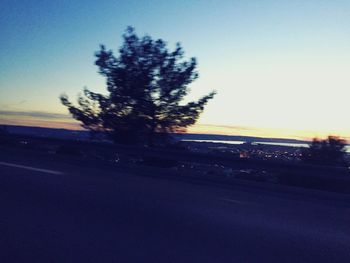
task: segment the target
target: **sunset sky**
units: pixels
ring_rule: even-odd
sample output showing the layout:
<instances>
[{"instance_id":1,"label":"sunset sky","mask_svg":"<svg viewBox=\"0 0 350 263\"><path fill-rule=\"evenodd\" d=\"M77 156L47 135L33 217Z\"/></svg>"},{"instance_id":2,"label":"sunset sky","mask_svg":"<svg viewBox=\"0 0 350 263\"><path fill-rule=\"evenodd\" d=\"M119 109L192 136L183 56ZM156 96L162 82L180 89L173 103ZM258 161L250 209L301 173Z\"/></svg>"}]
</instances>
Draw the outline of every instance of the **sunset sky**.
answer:
<instances>
[{"instance_id":1,"label":"sunset sky","mask_svg":"<svg viewBox=\"0 0 350 263\"><path fill-rule=\"evenodd\" d=\"M188 57L197 57L200 77L191 86L192 92L189 99L195 99L214 89L219 93L208 105L196 126L189 131L198 132L274 137L307 138L332 134L350 138L350 1L324 0L280 1L191 0L175 1L135 0L121 1L21 0L1 0L0 5L0 30L1 34L0 51L0 123L52 127L78 128L59 101L58 96L65 91L73 99L85 86L96 92L105 93L105 82L94 65L94 53L101 43L116 51L122 43L121 35L128 25L134 26L138 35L148 34L155 38L166 40L171 50L177 41L181 43Z\"/></svg>"}]
</instances>

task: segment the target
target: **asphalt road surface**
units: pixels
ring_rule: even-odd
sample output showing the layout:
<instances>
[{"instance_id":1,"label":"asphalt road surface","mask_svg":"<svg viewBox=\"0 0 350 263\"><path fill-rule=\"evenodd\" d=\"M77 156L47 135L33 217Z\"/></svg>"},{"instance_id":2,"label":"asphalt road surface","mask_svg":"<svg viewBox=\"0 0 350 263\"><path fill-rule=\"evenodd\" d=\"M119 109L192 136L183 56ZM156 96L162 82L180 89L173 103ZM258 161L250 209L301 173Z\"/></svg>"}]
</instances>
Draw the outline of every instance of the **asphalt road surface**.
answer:
<instances>
[{"instance_id":1,"label":"asphalt road surface","mask_svg":"<svg viewBox=\"0 0 350 263\"><path fill-rule=\"evenodd\" d=\"M227 187L167 178L166 174L159 174L155 177L140 176L84 161L73 161L51 155L17 152L0 151L0 262L192 262L277 262L281 263L294 262L350 262L350 196L319 191L298 189L283 187L259 187L247 184Z\"/></svg>"}]
</instances>

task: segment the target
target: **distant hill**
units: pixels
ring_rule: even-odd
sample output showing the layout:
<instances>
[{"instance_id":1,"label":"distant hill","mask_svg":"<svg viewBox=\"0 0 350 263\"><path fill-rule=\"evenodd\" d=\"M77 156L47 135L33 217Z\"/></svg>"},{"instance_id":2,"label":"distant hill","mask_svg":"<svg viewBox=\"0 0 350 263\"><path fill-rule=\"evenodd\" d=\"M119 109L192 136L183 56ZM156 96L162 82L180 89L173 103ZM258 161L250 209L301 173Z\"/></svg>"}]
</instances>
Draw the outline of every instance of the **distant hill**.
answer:
<instances>
[{"instance_id":1,"label":"distant hill","mask_svg":"<svg viewBox=\"0 0 350 263\"><path fill-rule=\"evenodd\" d=\"M85 140L90 139L89 132L84 130L80 131L63 129L48 128L25 126L0 125L6 128L8 132L15 134L21 134L37 136L44 137L51 137L55 138L68 139ZM309 142L306 141L292 139L274 138L253 137L249 136L227 135L205 134L176 134L175 137L181 140L199 140L230 141L242 141L251 143L256 142L287 143L300 144L304 144Z\"/></svg>"},{"instance_id":2,"label":"distant hill","mask_svg":"<svg viewBox=\"0 0 350 263\"><path fill-rule=\"evenodd\" d=\"M9 133L14 134L29 135L43 137L48 137L66 139L89 139L89 132L87 131L80 131L63 129L49 128L38 127L26 126L1 125L0 125L0 127L4 127Z\"/></svg>"},{"instance_id":3,"label":"distant hill","mask_svg":"<svg viewBox=\"0 0 350 263\"><path fill-rule=\"evenodd\" d=\"M250 143L257 142L257 143L262 142L281 143L285 143L302 144L309 143L306 141L298 140L294 139L274 138L254 137L250 136L228 135L205 134L183 134L185 135L181 135L182 139L189 140L201 140L228 141L242 141Z\"/></svg>"}]
</instances>

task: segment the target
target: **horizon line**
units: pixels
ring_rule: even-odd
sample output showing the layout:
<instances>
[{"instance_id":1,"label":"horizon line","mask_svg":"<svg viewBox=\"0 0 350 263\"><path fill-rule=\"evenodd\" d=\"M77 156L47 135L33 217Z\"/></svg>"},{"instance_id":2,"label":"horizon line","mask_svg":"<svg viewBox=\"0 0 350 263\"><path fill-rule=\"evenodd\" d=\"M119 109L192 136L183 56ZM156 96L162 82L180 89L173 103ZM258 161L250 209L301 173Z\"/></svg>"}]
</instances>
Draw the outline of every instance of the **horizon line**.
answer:
<instances>
[{"instance_id":1,"label":"horizon line","mask_svg":"<svg viewBox=\"0 0 350 263\"><path fill-rule=\"evenodd\" d=\"M325 138L328 136L338 136L350 142L350 136L343 136L335 134L325 134L322 136L294 135L292 133L298 133L298 130L262 128L245 126L233 125L207 124L199 123L187 128L185 133L190 134L215 135L228 136L238 136L251 137L275 139L286 139L304 141L310 141L314 138ZM62 129L74 131L89 131L83 128L79 123L73 119L71 120L64 120L60 121L59 118L53 120L47 119L41 119L25 118L21 119L5 118L0 118L0 125L7 125L29 127L47 128L56 129Z\"/></svg>"}]
</instances>

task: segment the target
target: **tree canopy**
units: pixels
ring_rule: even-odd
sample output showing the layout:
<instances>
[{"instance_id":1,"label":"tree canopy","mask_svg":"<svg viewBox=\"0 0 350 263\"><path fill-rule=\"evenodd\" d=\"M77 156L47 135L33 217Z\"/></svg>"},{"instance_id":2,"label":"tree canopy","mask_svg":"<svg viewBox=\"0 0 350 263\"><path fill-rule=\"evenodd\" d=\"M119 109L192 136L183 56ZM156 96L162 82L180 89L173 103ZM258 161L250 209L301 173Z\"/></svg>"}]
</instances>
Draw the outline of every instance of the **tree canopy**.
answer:
<instances>
[{"instance_id":1,"label":"tree canopy","mask_svg":"<svg viewBox=\"0 0 350 263\"><path fill-rule=\"evenodd\" d=\"M346 141L338 137L334 136L329 136L327 139L321 140L315 138L310 145L309 148L305 149L302 155L302 159L307 162L315 164L328 165L341 165L341 166L346 164L345 157L346 151L345 149L346 145Z\"/></svg>"},{"instance_id":2,"label":"tree canopy","mask_svg":"<svg viewBox=\"0 0 350 263\"><path fill-rule=\"evenodd\" d=\"M169 138L170 133L174 132L183 131L189 126L195 123L208 101L214 97L215 91L194 102L182 103L189 91L188 85L198 77L196 69L197 63L195 58L184 60L184 51L179 43L173 51L169 51L165 42L161 39L153 40L150 36L138 37L133 28L128 27L123 36L123 44L120 48L118 57L114 56L113 52L102 45L96 55L96 64L99 69L99 73L106 78L107 95L96 93L86 89L78 98L78 106L73 105L65 94L60 97L62 104L66 106L73 117L81 122L83 127L95 132L105 132L117 143L145 143L151 146L162 138Z\"/></svg>"}]
</instances>

